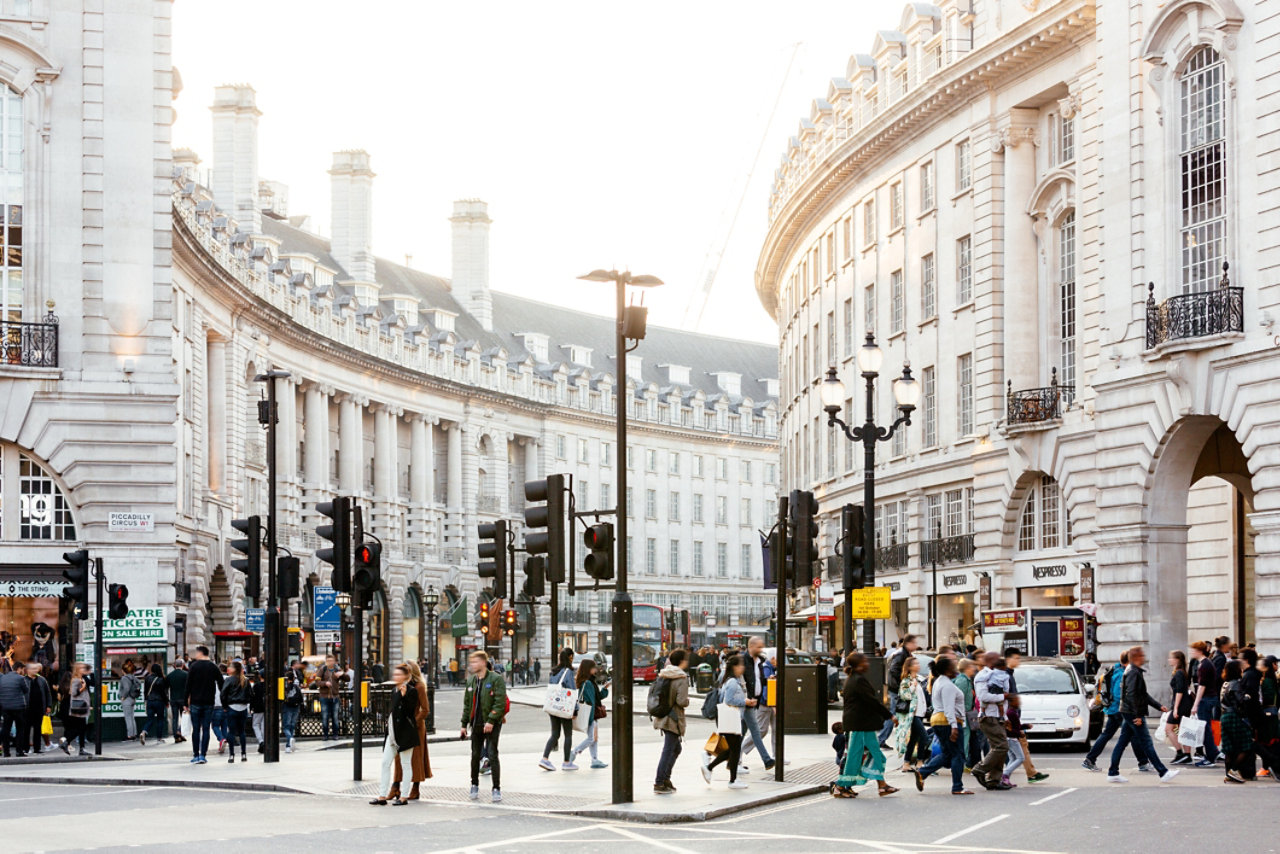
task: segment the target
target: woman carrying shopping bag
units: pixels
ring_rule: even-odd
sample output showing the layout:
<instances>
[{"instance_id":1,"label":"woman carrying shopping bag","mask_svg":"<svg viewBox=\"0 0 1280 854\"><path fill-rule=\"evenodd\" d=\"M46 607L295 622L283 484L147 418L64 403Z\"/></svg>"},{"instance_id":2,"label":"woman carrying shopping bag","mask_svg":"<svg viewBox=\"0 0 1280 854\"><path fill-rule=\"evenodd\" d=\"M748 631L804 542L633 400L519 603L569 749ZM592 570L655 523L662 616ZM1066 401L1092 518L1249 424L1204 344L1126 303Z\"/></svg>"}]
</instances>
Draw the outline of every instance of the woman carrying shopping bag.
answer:
<instances>
[{"instance_id":1,"label":"woman carrying shopping bag","mask_svg":"<svg viewBox=\"0 0 1280 854\"><path fill-rule=\"evenodd\" d=\"M719 690L719 705L717 711L717 730L727 743L727 749L713 759L708 755L704 755L702 773L704 779L710 786L713 768L722 763L727 763L730 773L729 789L744 789L748 787L746 783L737 781L743 735L743 716L746 705L746 689L743 677L745 663L741 655L733 655L726 661L723 678Z\"/></svg>"},{"instance_id":2,"label":"woman carrying shopping bag","mask_svg":"<svg viewBox=\"0 0 1280 854\"><path fill-rule=\"evenodd\" d=\"M854 798L857 794L852 787L864 785L870 780L877 781L880 797L895 793L899 790L884 781L885 757L879 746L878 733L883 723L892 716L890 712L879 699L879 691L875 689L865 675L870 666L865 654L854 652L847 656L845 670L847 676L844 693L843 712L843 726L847 740L844 770L831 788L833 797Z\"/></svg>"},{"instance_id":3,"label":"woman carrying shopping bag","mask_svg":"<svg viewBox=\"0 0 1280 854\"><path fill-rule=\"evenodd\" d=\"M550 761L550 755L559 745L563 734L563 760L561 770L570 771L579 770L571 758L573 731L573 699L577 697L572 664L574 654L572 649L564 648L559 651L557 667L552 671L548 684L548 696L544 706L551 723L551 734L544 748L544 754L538 764L543 770L556 771L555 765ZM571 699L567 710L559 704L566 696Z\"/></svg>"},{"instance_id":4,"label":"woman carrying shopping bag","mask_svg":"<svg viewBox=\"0 0 1280 854\"><path fill-rule=\"evenodd\" d=\"M420 697L407 663L401 663L394 668L392 675L393 685L388 731L382 757L379 792L391 792L393 767L398 760L402 767L411 767L414 748L419 744L419 731L417 719ZM371 805L387 805L390 794L370 800ZM397 805L405 805L409 801L397 795L391 802Z\"/></svg>"},{"instance_id":5,"label":"woman carrying shopping bag","mask_svg":"<svg viewBox=\"0 0 1280 854\"><path fill-rule=\"evenodd\" d=\"M569 761L574 764L578 755L588 749L592 758L590 768L601 769L609 766L598 759L598 708L608 695L607 683L603 686L597 686L594 679L596 664L591 658L585 658L579 666L576 676L576 683L579 687L578 702L578 713L574 723L583 725L584 740L573 749Z\"/></svg>"}]
</instances>

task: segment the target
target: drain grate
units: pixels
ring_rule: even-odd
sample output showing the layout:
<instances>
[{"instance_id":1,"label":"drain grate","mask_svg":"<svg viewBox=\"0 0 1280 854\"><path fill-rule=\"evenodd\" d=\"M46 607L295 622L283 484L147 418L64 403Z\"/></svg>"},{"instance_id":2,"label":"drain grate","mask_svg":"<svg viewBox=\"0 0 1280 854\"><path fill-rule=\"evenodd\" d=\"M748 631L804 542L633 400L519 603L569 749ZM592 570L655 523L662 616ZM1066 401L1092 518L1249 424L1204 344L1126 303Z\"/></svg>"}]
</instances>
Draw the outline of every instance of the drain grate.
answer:
<instances>
[{"instance_id":1,"label":"drain grate","mask_svg":"<svg viewBox=\"0 0 1280 854\"><path fill-rule=\"evenodd\" d=\"M504 790L502 805L525 809L549 811L558 810L574 810L596 802L589 799L557 795L549 795L517 792L512 790ZM422 797L427 800L463 803L473 803L469 797L469 788L450 787L423 786L421 790ZM378 783L369 782L357 784L343 791L344 794L359 795L371 798L378 796ZM490 804L490 789L482 784L479 800L474 803Z\"/></svg>"},{"instance_id":2,"label":"drain grate","mask_svg":"<svg viewBox=\"0 0 1280 854\"><path fill-rule=\"evenodd\" d=\"M839 774L835 761L829 761L788 769L785 774L785 782L791 784L823 784L833 781Z\"/></svg>"}]
</instances>

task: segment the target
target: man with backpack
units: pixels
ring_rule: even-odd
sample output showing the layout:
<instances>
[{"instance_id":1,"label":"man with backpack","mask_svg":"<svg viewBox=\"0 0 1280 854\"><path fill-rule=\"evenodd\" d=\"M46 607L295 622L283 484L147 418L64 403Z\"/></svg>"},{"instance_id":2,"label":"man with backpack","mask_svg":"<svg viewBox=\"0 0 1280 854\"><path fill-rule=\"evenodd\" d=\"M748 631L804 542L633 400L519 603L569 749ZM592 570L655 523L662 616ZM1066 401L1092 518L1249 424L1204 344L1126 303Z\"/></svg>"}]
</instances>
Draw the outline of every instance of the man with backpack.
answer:
<instances>
[{"instance_id":1,"label":"man with backpack","mask_svg":"<svg viewBox=\"0 0 1280 854\"><path fill-rule=\"evenodd\" d=\"M294 742L296 727L304 701L303 687L305 678L301 660L292 660L290 669L285 675L285 691L281 717L282 721L282 730L286 744L286 753L292 753L294 749Z\"/></svg>"},{"instance_id":2,"label":"man with backpack","mask_svg":"<svg viewBox=\"0 0 1280 854\"><path fill-rule=\"evenodd\" d=\"M663 746L655 777L654 793L662 795L675 793L676 789L670 779L676 760L682 751L681 740L686 730L686 719L685 710L689 704L688 653L682 647L670 651L666 665L662 668L650 689L647 702L647 711L653 719L653 727L663 733Z\"/></svg>"},{"instance_id":3,"label":"man with backpack","mask_svg":"<svg viewBox=\"0 0 1280 854\"><path fill-rule=\"evenodd\" d=\"M1122 731L1123 720L1119 714L1123 675L1128 662L1128 651L1122 652L1118 664L1111 667L1099 675L1097 685L1097 702L1101 706L1105 719L1104 728L1094 741L1081 765L1088 771L1098 771L1096 763L1108 743L1117 731L1121 731L1117 746L1121 753L1130 740L1128 734Z\"/></svg>"}]
</instances>

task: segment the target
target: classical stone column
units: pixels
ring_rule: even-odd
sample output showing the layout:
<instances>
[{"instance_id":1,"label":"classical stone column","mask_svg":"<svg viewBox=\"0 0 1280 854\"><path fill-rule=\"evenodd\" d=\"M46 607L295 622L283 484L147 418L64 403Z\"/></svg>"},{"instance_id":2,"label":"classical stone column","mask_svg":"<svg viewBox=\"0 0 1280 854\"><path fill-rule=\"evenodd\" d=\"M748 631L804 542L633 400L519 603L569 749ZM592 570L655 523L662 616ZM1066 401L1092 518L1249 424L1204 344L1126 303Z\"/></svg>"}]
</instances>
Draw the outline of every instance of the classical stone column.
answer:
<instances>
[{"instance_id":1,"label":"classical stone column","mask_svg":"<svg viewBox=\"0 0 1280 854\"><path fill-rule=\"evenodd\" d=\"M304 485L311 491L325 490L329 482L328 462L329 420L328 395L322 387L313 383L306 388L304 405L305 419L303 427L305 440L304 463Z\"/></svg>"},{"instance_id":2,"label":"classical stone column","mask_svg":"<svg viewBox=\"0 0 1280 854\"><path fill-rule=\"evenodd\" d=\"M1036 184L1036 110L1015 109L1010 111L1007 125L999 131L993 141L996 153L1003 152L1004 166L1003 255L1004 341L1003 363L1006 375L1015 391L1047 385L1039 375L1039 338L1041 334L1038 306L1040 286L1038 274L1035 232L1026 208Z\"/></svg>"},{"instance_id":3,"label":"classical stone column","mask_svg":"<svg viewBox=\"0 0 1280 854\"><path fill-rule=\"evenodd\" d=\"M410 426L410 450L409 473L410 498L409 519L409 535L414 544L426 545L428 512L433 483L433 468L431 434L431 426L426 416L419 412L408 415Z\"/></svg>"},{"instance_id":4,"label":"classical stone column","mask_svg":"<svg viewBox=\"0 0 1280 854\"><path fill-rule=\"evenodd\" d=\"M226 351L226 342L220 338L208 337L206 349L206 374L207 392L206 396L208 440L208 489L215 494L226 495L227 421Z\"/></svg>"},{"instance_id":5,"label":"classical stone column","mask_svg":"<svg viewBox=\"0 0 1280 854\"><path fill-rule=\"evenodd\" d=\"M524 477L526 482L536 480L540 478L540 469L538 457L539 447L537 440L533 438L526 438L523 443L524 445L524 464L525 468Z\"/></svg>"},{"instance_id":6,"label":"classical stone column","mask_svg":"<svg viewBox=\"0 0 1280 854\"><path fill-rule=\"evenodd\" d=\"M339 442L340 465L339 478L341 493L347 495L360 495L363 490L362 465L363 443L362 402L350 395L345 395L340 401Z\"/></svg>"},{"instance_id":7,"label":"classical stone column","mask_svg":"<svg viewBox=\"0 0 1280 854\"><path fill-rule=\"evenodd\" d=\"M298 508L297 471L298 467L297 452L298 444L297 393L297 381L293 376L276 380L276 389L278 413L276 452L276 462L280 503L280 516L282 524L298 524Z\"/></svg>"},{"instance_id":8,"label":"classical stone column","mask_svg":"<svg viewBox=\"0 0 1280 854\"><path fill-rule=\"evenodd\" d=\"M465 522L465 509L463 501L462 428L460 423L452 422L447 425L447 488L445 527L448 547L461 550L463 546L463 526Z\"/></svg>"},{"instance_id":9,"label":"classical stone column","mask_svg":"<svg viewBox=\"0 0 1280 854\"><path fill-rule=\"evenodd\" d=\"M380 404L375 407L375 449L374 494L375 522L378 530L388 534L399 533L395 522L395 511L399 494L397 479L398 465L398 445L396 431L399 410L386 404Z\"/></svg>"},{"instance_id":10,"label":"classical stone column","mask_svg":"<svg viewBox=\"0 0 1280 854\"><path fill-rule=\"evenodd\" d=\"M1255 615L1254 636L1260 650L1270 651L1280 647L1280 511L1273 510L1251 513L1248 518L1255 532L1254 590L1250 592L1255 598Z\"/></svg>"}]
</instances>

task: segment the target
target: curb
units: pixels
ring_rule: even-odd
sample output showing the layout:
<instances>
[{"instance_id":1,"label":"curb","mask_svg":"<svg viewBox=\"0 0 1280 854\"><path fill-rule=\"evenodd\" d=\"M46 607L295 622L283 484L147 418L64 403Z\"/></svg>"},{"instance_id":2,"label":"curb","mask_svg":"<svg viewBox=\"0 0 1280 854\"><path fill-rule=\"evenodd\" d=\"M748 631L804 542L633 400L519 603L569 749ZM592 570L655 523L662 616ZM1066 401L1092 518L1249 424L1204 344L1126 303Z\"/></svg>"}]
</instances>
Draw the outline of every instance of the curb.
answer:
<instances>
[{"instance_id":1,"label":"curb","mask_svg":"<svg viewBox=\"0 0 1280 854\"><path fill-rule=\"evenodd\" d=\"M0 777L0 783L12 783L95 786L103 787L112 786L134 786L211 789L219 790L295 794L332 794L279 784L247 782L201 781L197 780L185 781L157 779L125 778L97 778L91 779L75 777L29 776L6 775Z\"/></svg>"},{"instance_id":2,"label":"curb","mask_svg":"<svg viewBox=\"0 0 1280 854\"><path fill-rule=\"evenodd\" d=\"M658 824L669 824L707 821L827 791L826 784L809 784L791 791L778 793L746 802L687 813L676 813L647 810L639 811L611 807L553 811L554 814L591 818L628 821Z\"/></svg>"}]
</instances>

